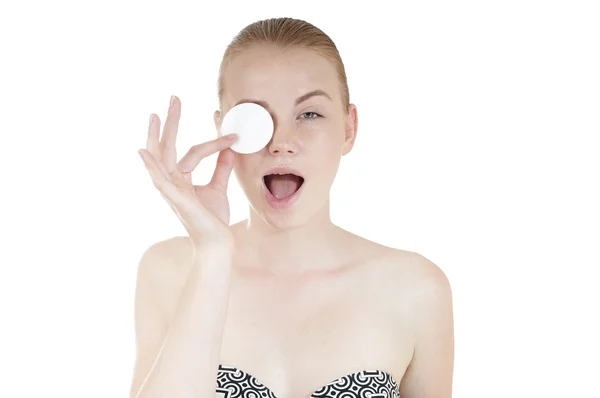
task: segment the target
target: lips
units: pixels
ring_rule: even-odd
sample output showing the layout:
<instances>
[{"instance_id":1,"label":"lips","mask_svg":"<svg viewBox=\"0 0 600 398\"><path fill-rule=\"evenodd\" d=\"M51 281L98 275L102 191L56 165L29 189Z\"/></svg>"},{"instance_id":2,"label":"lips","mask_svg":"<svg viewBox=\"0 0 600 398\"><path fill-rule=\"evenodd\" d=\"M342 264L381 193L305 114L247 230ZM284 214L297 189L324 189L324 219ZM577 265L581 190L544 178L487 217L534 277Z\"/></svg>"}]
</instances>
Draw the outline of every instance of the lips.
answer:
<instances>
[{"instance_id":1,"label":"lips","mask_svg":"<svg viewBox=\"0 0 600 398\"><path fill-rule=\"evenodd\" d=\"M284 209L290 206L297 200L304 185L305 179L303 175L298 170L285 166L278 166L267 170L263 177L263 187L266 199L269 205L275 209Z\"/></svg>"}]
</instances>

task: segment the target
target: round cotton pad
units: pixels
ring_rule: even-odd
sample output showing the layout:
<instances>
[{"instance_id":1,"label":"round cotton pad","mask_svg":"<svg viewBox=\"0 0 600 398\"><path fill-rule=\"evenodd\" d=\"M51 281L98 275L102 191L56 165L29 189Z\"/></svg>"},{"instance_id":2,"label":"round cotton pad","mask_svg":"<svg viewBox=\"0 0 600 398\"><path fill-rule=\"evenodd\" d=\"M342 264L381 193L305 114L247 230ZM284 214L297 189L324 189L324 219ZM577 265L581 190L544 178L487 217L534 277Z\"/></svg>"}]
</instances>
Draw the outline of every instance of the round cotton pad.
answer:
<instances>
[{"instance_id":1,"label":"round cotton pad","mask_svg":"<svg viewBox=\"0 0 600 398\"><path fill-rule=\"evenodd\" d=\"M236 141L231 145L231 149L239 153L246 154L257 152L266 146L271 139L273 134L274 126L272 118L268 111L260 105L253 103L243 103L233 107L225 114L221 126L221 135L226 135L234 132L238 137Z\"/></svg>"}]
</instances>

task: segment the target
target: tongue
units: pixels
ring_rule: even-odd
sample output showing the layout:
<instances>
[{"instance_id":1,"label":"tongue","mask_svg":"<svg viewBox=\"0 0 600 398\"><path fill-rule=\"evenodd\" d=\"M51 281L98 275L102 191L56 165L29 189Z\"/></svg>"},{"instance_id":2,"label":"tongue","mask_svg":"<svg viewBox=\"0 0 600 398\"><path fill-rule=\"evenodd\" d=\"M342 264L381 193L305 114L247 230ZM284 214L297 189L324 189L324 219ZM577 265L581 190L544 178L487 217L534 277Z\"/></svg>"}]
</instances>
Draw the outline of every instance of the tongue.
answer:
<instances>
[{"instance_id":1,"label":"tongue","mask_svg":"<svg viewBox=\"0 0 600 398\"><path fill-rule=\"evenodd\" d=\"M287 197L291 195L297 191L300 185L300 178L292 174L288 174L284 175L273 175L269 177L269 183L268 187L270 191L276 199L281 199Z\"/></svg>"}]
</instances>

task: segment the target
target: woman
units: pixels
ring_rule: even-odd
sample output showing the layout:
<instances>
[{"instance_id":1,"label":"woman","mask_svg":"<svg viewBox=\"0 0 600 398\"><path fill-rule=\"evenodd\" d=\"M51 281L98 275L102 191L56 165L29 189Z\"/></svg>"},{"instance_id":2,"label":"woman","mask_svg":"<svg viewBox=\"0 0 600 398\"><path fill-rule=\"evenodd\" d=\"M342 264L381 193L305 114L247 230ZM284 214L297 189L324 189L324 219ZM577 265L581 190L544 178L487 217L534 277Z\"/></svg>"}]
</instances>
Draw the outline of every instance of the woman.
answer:
<instances>
[{"instance_id":1,"label":"woman","mask_svg":"<svg viewBox=\"0 0 600 398\"><path fill-rule=\"evenodd\" d=\"M259 102L273 117L275 128L272 140L259 152L243 155L229 149L237 137L223 137L195 146L178 162L174 147L182 103L173 96L160 140L160 120L152 115L146 149L139 151L154 184L181 220L190 236L177 237L154 244L143 255L139 265L136 299L137 355L130 397L270 397L285 398L350 396L444 398L451 396L453 364L453 324L451 292L444 272L418 253L381 246L342 229L330 221L329 193L342 156L352 151L358 128L357 106L350 104L344 68L337 49L328 36L308 22L283 17L250 24L230 44L221 63L219 82L220 109L213 115L217 131L226 112L240 102ZM230 226L226 189L233 169L250 203L250 218ZM192 187L190 174L203 158L218 152L217 167L208 186ZM286 207L276 207L270 195L281 196L293 193L293 199Z\"/></svg>"}]
</instances>

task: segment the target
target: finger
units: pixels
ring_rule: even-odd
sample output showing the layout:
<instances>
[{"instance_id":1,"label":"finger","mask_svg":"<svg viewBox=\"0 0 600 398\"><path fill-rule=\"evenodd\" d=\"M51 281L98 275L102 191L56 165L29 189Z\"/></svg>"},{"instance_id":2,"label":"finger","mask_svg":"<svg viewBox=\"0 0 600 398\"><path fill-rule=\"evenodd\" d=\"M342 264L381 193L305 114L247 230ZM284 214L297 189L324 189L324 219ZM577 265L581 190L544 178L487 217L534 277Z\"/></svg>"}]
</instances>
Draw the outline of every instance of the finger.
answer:
<instances>
[{"instance_id":1,"label":"finger","mask_svg":"<svg viewBox=\"0 0 600 398\"><path fill-rule=\"evenodd\" d=\"M223 136L216 139L192 146L188 152L179 162L177 166L178 169L183 172L191 172L196 168L202 159L219 151L229 148L237 139L237 135L231 135Z\"/></svg>"},{"instance_id":2,"label":"finger","mask_svg":"<svg viewBox=\"0 0 600 398\"><path fill-rule=\"evenodd\" d=\"M159 138L160 136L160 119L158 115L152 114L150 118L147 143L145 147L155 161L153 166L159 169L164 175L168 175L164 165L161 160L161 154Z\"/></svg>"},{"instance_id":3,"label":"finger","mask_svg":"<svg viewBox=\"0 0 600 398\"><path fill-rule=\"evenodd\" d=\"M169 175L165 172L164 168L160 168L160 164L149 151L142 149L141 148L138 152L144 163L144 164L150 175L156 188L160 189L160 188L164 183L164 181L170 181Z\"/></svg>"},{"instance_id":4,"label":"finger","mask_svg":"<svg viewBox=\"0 0 600 398\"><path fill-rule=\"evenodd\" d=\"M165 123L164 124L162 137L160 143L161 161L169 174L175 171L177 163L176 144L176 139L180 116L181 106L179 99L175 96L172 96L172 100Z\"/></svg>"},{"instance_id":5,"label":"finger","mask_svg":"<svg viewBox=\"0 0 600 398\"><path fill-rule=\"evenodd\" d=\"M199 203L191 199L180 191L171 181L168 174L165 174L158 170L159 162L156 162L148 151L141 149L138 152L144 161L144 163L152 178L154 185L172 209L184 223L187 228L186 218L188 220L192 217L197 223L201 223L201 228L206 229L211 227L209 221L210 217L204 207ZM199 212L203 215L198 217Z\"/></svg>"},{"instance_id":6,"label":"finger","mask_svg":"<svg viewBox=\"0 0 600 398\"><path fill-rule=\"evenodd\" d=\"M151 114L150 119L148 130L148 135L147 139L146 148L155 159L160 162L161 161L161 157L159 145L160 133L160 119L158 115Z\"/></svg>"},{"instance_id":7,"label":"finger","mask_svg":"<svg viewBox=\"0 0 600 398\"><path fill-rule=\"evenodd\" d=\"M235 152L229 148L227 148L219 153L216 164L216 167L209 185L211 185L215 188L223 192L223 193L227 193L228 184L232 170L234 165L235 157Z\"/></svg>"},{"instance_id":8,"label":"finger","mask_svg":"<svg viewBox=\"0 0 600 398\"><path fill-rule=\"evenodd\" d=\"M185 199L174 185L167 174L158 167L161 163L156 161L148 151L141 149L138 152L142 158L147 169L152 179L154 185L165 199L172 205L178 206L176 205L182 206Z\"/></svg>"}]
</instances>

